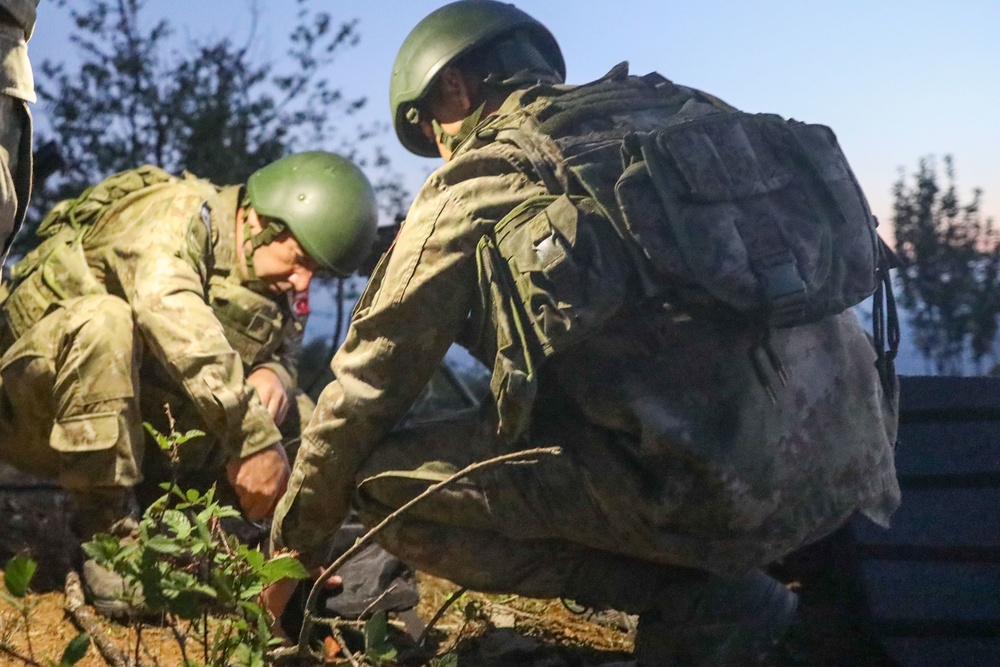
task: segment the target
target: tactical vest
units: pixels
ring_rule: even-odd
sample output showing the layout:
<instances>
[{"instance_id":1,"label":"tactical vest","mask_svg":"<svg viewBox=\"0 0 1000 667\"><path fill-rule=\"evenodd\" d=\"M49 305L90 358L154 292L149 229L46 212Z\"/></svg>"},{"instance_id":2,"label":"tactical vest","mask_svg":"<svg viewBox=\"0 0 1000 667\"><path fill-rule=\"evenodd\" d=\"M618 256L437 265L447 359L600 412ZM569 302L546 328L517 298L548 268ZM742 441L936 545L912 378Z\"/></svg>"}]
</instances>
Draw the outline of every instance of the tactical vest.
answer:
<instances>
[{"instance_id":1,"label":"tactical vest","mask_svg":"<svg viewBox=\"0 0 1000 667\"><path fill-rule=\"evenodd\" d=\"M540 85L517 94L515 109L506 106L455 153L497 142L512 143L524 155L550 194L528 200L505 216L480 243L481 313L497 331L492 390L499 406L501 435L515 436L526 428L540 365L546 358L592 334L624 307L667 303L700 316L759 327L769 361L782 371L766 341L769 328L796 326L838 313L870 296L887 276L879 270L881 251L872 214L831 130L822 126L801 124L768 114L745 114L702 92L679 86L654 73L643 77L628 76L624 63L596 82L578 87ZM892 350L884 377L891 377Z\"/></svg>"},{"instance_id":2,"label":"tactical vest","mask_svg":"<svg viewBox=\"0 0 1000 667\"><path fill-rule=\"evenodd\" d=\"M288 327L294 325L295 319L292 315L286 298L282 295L276 298L264 295L249 289L230 277L214 275L209 280L209 301L215 315L224 328L227 340L240 357L247 371L270 359L280 346L286 336Z\"/></svg>"}]
</instances>

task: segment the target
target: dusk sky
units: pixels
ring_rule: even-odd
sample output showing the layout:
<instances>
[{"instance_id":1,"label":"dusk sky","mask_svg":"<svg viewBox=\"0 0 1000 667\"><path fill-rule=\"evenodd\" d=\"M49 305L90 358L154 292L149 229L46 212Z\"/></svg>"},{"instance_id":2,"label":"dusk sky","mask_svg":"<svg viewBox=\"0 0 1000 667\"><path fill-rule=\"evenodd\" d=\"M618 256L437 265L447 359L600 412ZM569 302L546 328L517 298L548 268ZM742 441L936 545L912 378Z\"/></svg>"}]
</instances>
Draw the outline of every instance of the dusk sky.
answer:
<instances>
[{"instance_id":1,"label":"dusk sky","mask_svg":"<svg viewBox=\"0 0 1000 667\"><path fill-rule=\"evenodd\" d=\"M966 202L975 186L984 190L984 212L1000 221L1000 0L825 0L631 0L521 0L515 4L546 24L560 42L567 62L569 83L581 83L600 77L619 61L628 60L634 73L658 72L679 83L703 89L747 111L776 113L799 120L826 124L834 129L882 225L879 231L890 239L892 188L902 168L912 175L921 157L953 155L961 199ZM388 81L396 52L413 25L444 2L436 0L310 0L313 7L330 12L337 22L357 18L361 44L343 53L328 74L349 98L366 96L365 120L389 123ZM252 23L247 0L147 0L149 18L167 16L177 29L177 47L207 36L227 37L240 46L248 41ZM252 44L255 55L265 61L283 59L287 34L296 23L293 0L258 0L259 20ZM68 11L55 7L55 0L43 0L30 50L35 63L73 59ZM412 196L439 161L410 155L390 133L380 138ZM906 335L897 367L908 374L929 371ZM333 326L332 307L315 310L307 335L326 337ZM44 105L34 107L39 127L45 130Z\"/></svg>"},{"instance_id":2,"label":"dusk sky","mask_svg":"<svg viewBox=\"0 0 1000 667\"><path fill-rule=\"evenodd\" d=\"M514 3L547 25L561 43L567 61L569 82L580 83L599 77L618 61L629 60L634 74L656 70L676 82L706 90L746 111L765 111L833 127L885 230L891 214L891 190L901 167L911 174L922 156L953 154L962 199L975 187L983 188L985 211L1000 222L1000 3L995 0L843 0L820 2L805 0L633 0L626 2L587 0L524 0ZM329 74L349 96L368 96L367 117L388 122L388 79L396 51L411 28L426 14L445 3L434 0L313 0L313 6L330 12L337 21L357 18L361 44L345 52ZM167 16L178 29L178 41L211 35L231 37L238 45L245 42L252 25L244 0L148 0L149 16ZM44 0L30 51L36 65L45 59L64 60L71 51L67 39L71 27L66 11ZM258 0L261 19L253 43L261 58L280 59L286 35L295 22L292 0ZM438 162L406 154L390 133L382 139L412 194ZM37 105L34 111L44 129L45 106Z\"/></svg>"}]
</instances>

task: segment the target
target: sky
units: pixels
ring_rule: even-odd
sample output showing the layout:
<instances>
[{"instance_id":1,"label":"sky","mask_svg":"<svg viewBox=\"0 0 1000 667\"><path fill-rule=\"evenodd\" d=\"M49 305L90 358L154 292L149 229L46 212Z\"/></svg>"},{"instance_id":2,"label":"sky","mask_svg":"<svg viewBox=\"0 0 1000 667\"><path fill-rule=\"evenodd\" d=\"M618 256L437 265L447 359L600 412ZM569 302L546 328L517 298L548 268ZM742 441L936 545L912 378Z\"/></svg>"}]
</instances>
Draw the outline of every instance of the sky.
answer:
<instances>
[{"instance_id":1,"label":"sky","mask_svg":"<svg viewBox=\"0 0 1000 667\"><path fill-rule=\"evenodd\" d=\"M902 171L911 176L922 157L953 155L960 197L966 201L974 187L983 189L983 212L1000 221L1000 0L704 0L517 0L515 4L545 24L562 44L570 84L597 79L620 61L629 60L633 74L657 71L675 82L705 90L749 112L769 112L833 128L881 223L880 232L891 240L892 187ZM390 122L388 87L395 54L408 33L425 16L445 2L439 0L309 0L314 8L330 12L336 22L357 19L360 44L342 54L328 74L349 98L364 96L369 100L361 115L368 121ZM149 17L167 17L176 28L178 44L208 37L228 37L243 45L251 33L250 0L146 0ZM42 0L36 32L29 47L33 62L73 60L68 13L53 0ZM256 0L260 18L252 42L255 55L265 61L282 59L286 36L296 23L293 0ZM403 150L390 130L381 140L412 196L440 161L414 156ZM906 335L898 366L902 372L920 373L927 370ZM324 337L332 327L332 313L315 312L309 328ZM39 128L45 129L45 108L34 108Z\"/></svg>"},{"instance_id":2,"label":"sky","mask_svg":"<svg viewBox=\"0 0 1000 667\"><path fill-rule=\"evenodd\" d=\"M619 61L629 60L633 74L657 71L677 83L703 89L748 112L768 112L832 127L886 232L891 219L892 187L902 171L912 175L922 157L953 155L961 198L968 198L973 188L982 188L985 213L1000 220L1000 0L824 0L520 0L514 4L545 24L561 43L571 84L597 79ZM398 49L413 25L444 2L437 0L311 0L312 7L329 12L338 21L357 19L361 43L344 53L330 70L330 78L350 96L367 96L366 119L389 122L388 79ZM148 16L165 16L176 26L179 40L226 36L242 45L250 33L249 0L147 0ZM69 15L52 0L43 0L30 50L32 61L72 59ZM262 59L278 59L295 20L293 0L257 0L260 19L254 35L253 48ZM382 141L412 195L440 161L407 154L390 131ZM34 108L39 127L45 129L44 107Z\"/></svg>"}]
</instances>

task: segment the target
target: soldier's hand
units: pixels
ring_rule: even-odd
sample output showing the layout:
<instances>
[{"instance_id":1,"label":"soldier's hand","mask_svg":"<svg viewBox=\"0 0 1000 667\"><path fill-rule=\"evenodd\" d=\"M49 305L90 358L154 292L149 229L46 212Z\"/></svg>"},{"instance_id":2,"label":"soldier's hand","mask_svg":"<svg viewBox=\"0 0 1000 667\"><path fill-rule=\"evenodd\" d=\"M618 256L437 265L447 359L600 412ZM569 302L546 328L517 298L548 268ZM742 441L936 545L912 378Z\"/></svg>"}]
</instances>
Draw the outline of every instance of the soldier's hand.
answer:
<instances>
[{"instance_id":1,"label":"soldier's hand","mask_svg":"<svg viewBox=\"0 0 1000 667\"><path fill-rule=\"evenodd\" d=\"M247 379L248 384L254 387L275 423L280 426L284 420L289 408L289 398L277 374L267 368L259 368L250 373Z\"/></svg>"},{"instance_id":2,"label":"soldier's hand","mask_svg":"<svg viewBox=\"0 0 1000 667\"><path fill-rule=\"evenodd\" d=\"M290 474L290 467L286 452L280 444L275 445L244 458L231 460L226 465L227 478L237 494L244 516L251 521L258 521L270 516L281 496L286 490Z\"/></svg>"},{"instance_id":3,"label":"soldier's hand","mask_svg":"<svg viewBox=\"0 0 1000 667\"><path fill-rule=\"evenodd\" d=\"M287 605L299 583L296 579L282 579L264 588L260 596L260 603L270 614L273 620L272 625L272 634L287 643L291 643L291 639L285 631L281 624L281 618ZM324 586L328 588L336 588L342 585L342 577L335 575L324 581ZM321 573L321 568L314 568L309 571L315 580Z\"/></svg>"}]
</instances>

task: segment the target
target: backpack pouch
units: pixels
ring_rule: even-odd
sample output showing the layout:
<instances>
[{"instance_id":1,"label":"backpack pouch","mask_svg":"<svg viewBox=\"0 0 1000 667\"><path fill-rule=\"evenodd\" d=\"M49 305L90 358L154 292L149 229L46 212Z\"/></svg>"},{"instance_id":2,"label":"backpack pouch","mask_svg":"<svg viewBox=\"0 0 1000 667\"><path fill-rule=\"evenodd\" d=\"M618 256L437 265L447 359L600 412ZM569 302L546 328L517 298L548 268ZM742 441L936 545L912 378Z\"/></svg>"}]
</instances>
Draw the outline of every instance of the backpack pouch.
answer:
<instances>
[{"instance_id":1,"label":"backpack pouch","mask_svg":"<svg viewBox=\"0 0 1000 667\"><path fill-rule=\"evenodd\" d=\"M625 301L630 266L619 238L608 221L598 213L594 200L560 195L533 198L516 208L496 226L497 247L509 265L513 281L545 355L567 348L593 331L621 308Z\"/></svg>"},{"instance_id":2,"label":"backpack pouch","mask_svg":"<svg viewBox=\"0 0 1000 667\"><path fill-rule=\"evenodd\" d=\"M660 130L627 139L625 155L632 160L616 187L616 195L628 231L645 250L652 266L667 281L691 281L708 292L714 299L740 312L764 315L771 326L792 326L816 320L854 305L873 292L876 261L874 220L829 129L786 121L775 115L713 112L696 118L687 118Z\"/></svg>"}]
</instances>

